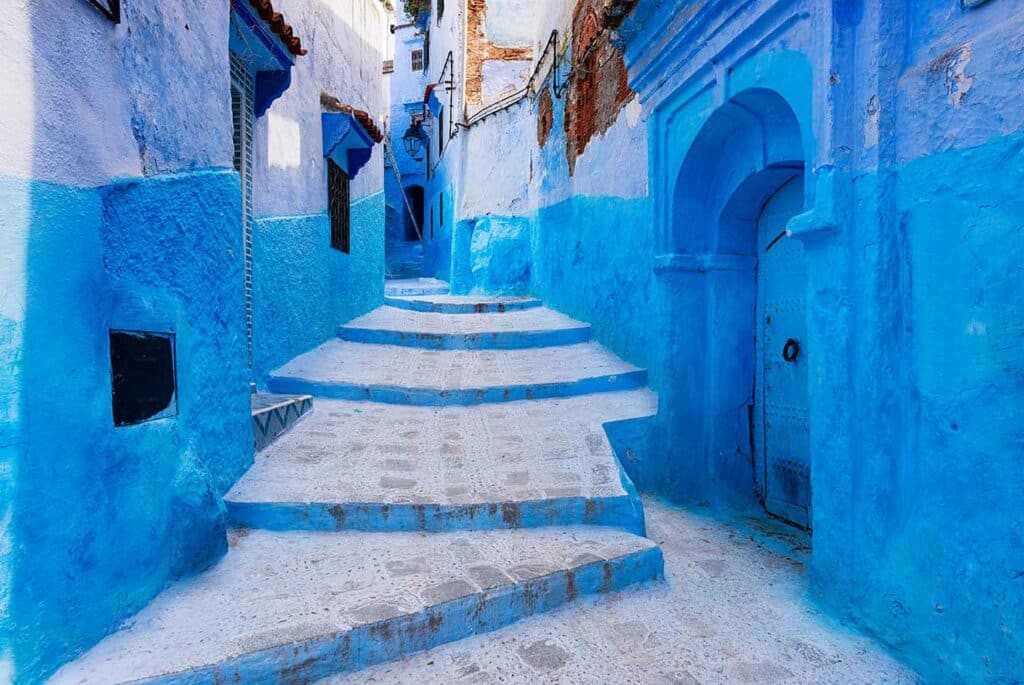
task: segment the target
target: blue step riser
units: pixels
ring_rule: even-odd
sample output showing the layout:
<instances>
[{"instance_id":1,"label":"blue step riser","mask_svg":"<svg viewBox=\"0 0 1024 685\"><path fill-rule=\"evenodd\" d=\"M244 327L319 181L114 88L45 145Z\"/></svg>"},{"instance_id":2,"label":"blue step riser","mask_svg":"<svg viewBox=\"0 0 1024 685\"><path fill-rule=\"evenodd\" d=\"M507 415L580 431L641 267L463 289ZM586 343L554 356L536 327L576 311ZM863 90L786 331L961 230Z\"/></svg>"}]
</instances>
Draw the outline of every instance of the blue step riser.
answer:
<instances>
[{"instance_id":1,"label":"blue step riser","mask_svg":"<svg viewBox=\"0 0 1024 685\"><path fill-rule=\"evenodd\" d=\"M399 297L385 297L384 303L388 306L416 312L448 314L468 314L501 313L526 310L542 306L541 300L529 300L498 303L490 302L473 303L463 302L438 302L419 300L410 300Z\"/></svg>"},{"instance_id":2,"label":"blue step riser","mask_svg":"<svg viewBox=\"0 0 1024 685\"><path fill-rule=\"evenodd\" d=\"M663 558L659 548L655 547L625 557L588 564L571 572L563 571L442 603L422 611L360 627L351 631L270 648L205 668L137 682L165 685L213 685L221 683L307 683L339 673L354 671L401 658L413 653L501 628L527 617L556 609L578 598L619 590L634 584L663 579Z\"/></svg>"},{"instance_id":3,"label":"blue step riser","mask_svg":"<svg viewBox=\"0 0 1024 685\"><path fill-rule=\"evenodd\" d=\"M513 401L570 397L593 393L638 389L647 383L647 372L643 369L611 376L604 376L564 382L524 386L514 386L455 390L413 389L384 386L363 386L317 382L299 378L271 376L268 381L268 387L274 392L312 395L325 398L422 406L466 406Z\"/></svg>"},{"instance_id":4,"label":"blue step riser","mask_svg":"<svg viewBox=\"0 0 1024 685\"><path fill-rule=\"evenodd\" d=\"M385 297L415 297L420 296L443 295L449 294L449 288L435 286L433 287L419 287L397 288L388 288L385 292Z\"/></svg>"},{"instance_id":5,"label":"blue step riser","mask_svg":"<svg viewBox=\"0 0 1024 685\"><path fill-rule=\"evenodd\" d=\"M642 510L628 494L612 498L594 498L572 497L502 504L442 505L435 504L321 503L225 502L231 526L279 531L300 530L331 531L349 530L368 532L446 532L479 530L528 528L545 526L588 525L615 526L641 536L645 534Z\"/></svg>"},{"instance_id":6,"label":"blue step riser","mask_svg":"<svg viewBox=\"0 0 1024 685\"><path fill-rule=\"evenodd\" d=\"M342 340L360 343L390 345L437 350L508 350L563 346L586 342L591 339L591 330L589 326L551 331L516 331L474 334L432 334L374 329L367 329L344 326L339 329L338 336Z\"/></svg>"}]
</instances>

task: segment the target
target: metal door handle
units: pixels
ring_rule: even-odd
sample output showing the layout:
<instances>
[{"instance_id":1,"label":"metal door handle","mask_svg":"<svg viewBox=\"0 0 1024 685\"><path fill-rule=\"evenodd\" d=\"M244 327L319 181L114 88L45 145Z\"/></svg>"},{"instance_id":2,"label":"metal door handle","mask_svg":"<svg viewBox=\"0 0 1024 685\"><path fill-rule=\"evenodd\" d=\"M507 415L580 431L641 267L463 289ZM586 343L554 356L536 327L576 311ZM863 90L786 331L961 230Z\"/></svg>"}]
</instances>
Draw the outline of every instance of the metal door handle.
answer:
<instances>
[{"instance_id":1,"label":"metal door handle","mask_svg":"<svg viewBox=\"0 0 1024 685\"><path fill-rule=\"evenodd\" d=\"M799 354L800 349L800 345L799 341L793 338L789 338L785 344L782 353L783 359L787 362L792 362L796 360Z\"/></svg>"}]
</instances>

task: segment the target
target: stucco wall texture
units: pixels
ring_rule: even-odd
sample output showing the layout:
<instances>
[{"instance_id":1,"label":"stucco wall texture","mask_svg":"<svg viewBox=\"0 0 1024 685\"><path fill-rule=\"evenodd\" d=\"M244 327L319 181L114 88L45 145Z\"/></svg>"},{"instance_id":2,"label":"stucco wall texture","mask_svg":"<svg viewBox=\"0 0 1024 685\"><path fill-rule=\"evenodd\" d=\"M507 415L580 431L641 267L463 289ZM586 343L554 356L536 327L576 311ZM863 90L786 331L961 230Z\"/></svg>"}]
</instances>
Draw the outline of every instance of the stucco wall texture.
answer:
<instances>
[{"instance_id":1,"label":"stucco wall texture","mask_svg":"<svg viewBox=\"0 0 1024 685\"><path fill-rule=\"evenodd\" d=\"M566 158L565 97L552 98L552 129L542 147L536 131L541 99L498 114L460 135L459 160L447 160L435 185L449 187L457 200L451 273L464 279L482 259L459 231L482 223L530 222L529 290L554 308L593 324L595 336L629 361L648 367L662 407L653 427L654 459L625 464L638 486L686 502L763 514L755 487L746 407L720 379L734 376L732 327L744 317L734 277L717 265L737 251L735 222L757 208L728 204L745 177L775 158L804 173L804 212L788 225L806 251L808 389L813 493L813 588L821 605L883 638L932 682L1015 682L1024 671L1024 568L1020 408L1024 403L1024 292L1020 180L1024 175L1024 111L1019 83L1024 63L1024 9L1004 0L966 7L957 2L881 3L752 2L733 15L734 3L678 1L639 4L612 39L623 51L634 97L619 111L611 128L591 139L570 176ZM539 52L553 28L560 30L564 81L575 1L544 3L535 18L534 44ZM726 113L735 98L754 114L753 125ZM764 153L751 156L743 136L762 137ZM479 154L486 149L516 150L508 155Z\"/></svg>"},{"instance_id":2,"label":"stucco wall texture","mask_svg":"<svg viewBox=\"0 0 1024 685\"><path fill-rule=\"evenodd\" d=\"M251 462L253 449L244 314L239 176L233 169L228 60L229 3L211 0L123 3L121 24L112 24L86 2L15 0L0 27L0 73L19 91L0 108L0 234L0 548L0 682L40 682L54 669L100 639L159 592L170 580L203 569L226 551L223 495ZM257 310L265 347L256 347L256 358L268 367L329 337L337 324L373 307L382 296L383 260L382 164L379 151L353 182L352 255L330 250L319 116L319 91L326 90L380 118L388 106L380 75L387 16L375 0L344 4L314 0L275 1L311 53L297 59L290 90L256 126L256 211L283 216L271 228L256 222L256 252L281 261L259 270ZM177 384L176 415L122 428L113 427L109 335L110 328L174 333ZM308 315L304 320L289 331L278 325L274 314L292 309ZM315 297L327 305L315 311L295 306ZM309 269L306 274L284 272L284 264Z\"/></svg>"}]
</instances>

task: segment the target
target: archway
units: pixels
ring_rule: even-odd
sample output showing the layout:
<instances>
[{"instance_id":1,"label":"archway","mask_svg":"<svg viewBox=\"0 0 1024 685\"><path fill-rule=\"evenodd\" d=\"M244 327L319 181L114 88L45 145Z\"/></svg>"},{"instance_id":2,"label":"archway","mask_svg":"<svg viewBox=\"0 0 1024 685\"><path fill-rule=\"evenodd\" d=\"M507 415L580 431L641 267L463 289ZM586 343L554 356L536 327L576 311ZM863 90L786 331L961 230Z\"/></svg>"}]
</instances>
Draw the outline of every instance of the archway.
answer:
<instances>
[{"instance_id":1,"label":"archway","mask_svg":"<svg viewBox=\"0 0 1024 685\"><path fill-rule=\"evenodd\" d=\"M698 351L677 369L681 382L690 385L681 396L699 405L689 418L698 418L699 426L689 432L698 439L706 477L739 492L750 490L752 464L755 491L768 511L807 528L811 524L809 425L807 394L807 357L814 351L806 349L806 274L802 245L785 231L787 222L804 209L804 153L799 121L780 94L764 88L741 92L712 113L702 127L682 162L672 197L671 240L679 270L691 272L684 285L690 291L676 316L692 328L682 336L684 348Z\"/></svg>"},{"instance_id":2,"label":"archway","mask_svg":"<svg viewBox=\"0 0 1024 685\"><path fill-rule=\"evenodd\" d=\"M404 225L404 236L407 241L415 241L420 239L420 235L417 231L417 226L422 233L424 226L424 191L422 186L414 185L406 187L405 191L409 206L405 208L403 214L405 218ZM411 207L412 214L410 217L409 207Z\"/></svg>"}]
</instances>

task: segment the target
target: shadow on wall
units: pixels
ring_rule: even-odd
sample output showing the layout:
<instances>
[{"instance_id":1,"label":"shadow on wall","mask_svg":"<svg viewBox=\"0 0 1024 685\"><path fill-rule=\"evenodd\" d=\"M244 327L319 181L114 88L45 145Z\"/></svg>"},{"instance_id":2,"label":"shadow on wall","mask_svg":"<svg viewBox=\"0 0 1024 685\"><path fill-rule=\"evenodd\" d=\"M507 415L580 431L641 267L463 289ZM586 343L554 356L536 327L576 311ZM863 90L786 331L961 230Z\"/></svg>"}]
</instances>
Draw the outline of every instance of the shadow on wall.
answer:
<instances>
[{"instance_id":1,"label":"shadow on wall","mask_svg":"<svg viewBox=\"0 0 1024 685\"><path fill-rule=\"evenodd\" d=\"M7 244L2 274L3 293L21 293L20 302L5 301L0 343L3 359L0 393L4 398L2 441L4 512L3 604L0 681L38 682L146 604L168 581L209 565L227 549L221 493L247 468L252 456L243 300L238 175L227 169L205 169L186 173L150 176L93 188L0 175L0 228ZM172 415L118 428L113 427L110 329L173 334L176 357L176 398ZM55 165L74 167L76 150L53 147L54 117L67 117L66 127L79 126L71 108L57 109L45 95L36 100L32 177L52 176ZM32 13L29 34L38 42L32 67L36 94L45 93L52 79L48 54L63 67L74 61L47 22L51 9ZM108 33L111 28L83 2L72 11ZM132 121L140 141L155 122L140 118ZM150 138L138 151L149 156L160 143ZM120 33L113 52L125 47Z\"/></svg>"}]
</instances>

